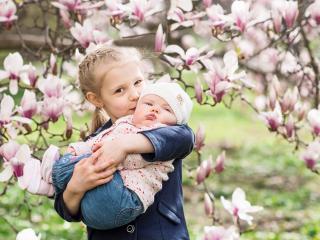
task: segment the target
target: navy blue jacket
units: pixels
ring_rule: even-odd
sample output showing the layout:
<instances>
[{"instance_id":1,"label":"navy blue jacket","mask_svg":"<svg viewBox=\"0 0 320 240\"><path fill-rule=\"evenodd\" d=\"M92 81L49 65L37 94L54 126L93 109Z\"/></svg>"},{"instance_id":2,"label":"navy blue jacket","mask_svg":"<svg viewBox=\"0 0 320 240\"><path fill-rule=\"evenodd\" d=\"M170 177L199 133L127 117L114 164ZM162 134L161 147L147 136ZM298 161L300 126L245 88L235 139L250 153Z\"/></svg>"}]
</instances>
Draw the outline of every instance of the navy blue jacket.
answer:
<instances>
[{"instance_id":1,"label":"navy blue jacket","mask_svg":"<svg viewBox=\"0 0 320 240\"><path fill-rule=\"evenodd\" d=\"M141 215L132 222L126 225L110 230L99 230L87 227L88 239L91 240L188 240L189 238L184 215L183 206L182 179L182 159L188 155L192 151L194 142L194 135L191 129L186 125L177 125L173 126L160 128L142 132L142 134L148 138L153 145L155 152L151 154L142 154L145 160L150 161L163 161L175 159L173 163L174 167L174 171L170 173L168 181L163 182L163 188L156 194L154 203L149 207L145 213ZM61 193L55 196L55 208L59 215L67 221L81 221L81 212L76 216L71 215L66 207ZM94 133L93 136L105 129L110 127L112 123L109 121Z\"/></svg>"}]
</instances>

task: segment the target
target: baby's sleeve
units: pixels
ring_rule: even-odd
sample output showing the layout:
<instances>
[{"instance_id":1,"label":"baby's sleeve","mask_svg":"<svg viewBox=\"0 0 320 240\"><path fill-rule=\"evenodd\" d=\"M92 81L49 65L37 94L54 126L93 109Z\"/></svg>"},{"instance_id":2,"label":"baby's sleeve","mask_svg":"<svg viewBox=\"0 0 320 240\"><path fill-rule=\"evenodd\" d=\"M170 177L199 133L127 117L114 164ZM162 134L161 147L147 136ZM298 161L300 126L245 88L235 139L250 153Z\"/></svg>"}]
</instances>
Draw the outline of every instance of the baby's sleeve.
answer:
<instances>
[{"instance_id":1,"label":"baby's sleeve","mask_svg":"<svg viewBox=\"0 0 320 240\"><path fill-rule=\"evenodd\" d=\"M69 148L72 148L74 151L75 155L80 155L87 154L92 152L91 149L91 147L89 143L87 142L74 142L76 143L71 143L69 144Z\"/></svg>"},{"instance_id":2,"label":"baby's sleeve","mask_svg":"<svg viewBox=\"0 0 320 240\"><path fill-rule=\"evenodd\" d=\"M195 139L194 134L190 127L184 125L178 125L163 127L145 131L139 132L149 139L154 148L154 153L145 154L141 154L145 160L150 162L159 161L167 161L170 159L180 159L184 158L192 151L194 144Z\"/></svg>"}]
</instances>

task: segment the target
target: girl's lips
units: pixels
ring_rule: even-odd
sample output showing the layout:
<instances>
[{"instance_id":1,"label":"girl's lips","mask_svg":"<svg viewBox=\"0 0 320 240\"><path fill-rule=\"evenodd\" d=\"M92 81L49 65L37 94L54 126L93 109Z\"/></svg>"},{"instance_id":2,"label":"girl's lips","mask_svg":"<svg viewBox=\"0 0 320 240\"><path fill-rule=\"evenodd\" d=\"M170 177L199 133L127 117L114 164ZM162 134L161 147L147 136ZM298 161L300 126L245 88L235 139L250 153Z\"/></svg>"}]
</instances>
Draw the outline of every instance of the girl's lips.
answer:
<instances>
[{"instance_id":1,"label":"girl's lips","mask_svg":"<svg viewBox=\"0 0 320 240\"><path fill-rule=\"evenodd\" d=\"M146 115L146 119L149 120L154 121L156 119L156 115L152 113Z\"/></svg>"}]
</instances>

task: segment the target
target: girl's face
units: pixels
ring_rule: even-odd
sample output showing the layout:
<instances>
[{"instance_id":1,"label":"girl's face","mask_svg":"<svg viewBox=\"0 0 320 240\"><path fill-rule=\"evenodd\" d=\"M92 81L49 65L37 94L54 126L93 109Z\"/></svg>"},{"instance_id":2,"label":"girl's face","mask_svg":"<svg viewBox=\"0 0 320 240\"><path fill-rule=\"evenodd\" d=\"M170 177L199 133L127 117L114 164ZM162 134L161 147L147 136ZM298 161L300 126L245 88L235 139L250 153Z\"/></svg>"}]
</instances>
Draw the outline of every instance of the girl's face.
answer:
<instances>
[{"instance_id":1,"label":"girl's face","mask_svg":"<svg viewBox=\"0 0 320 240\"><path fill-rule=\"evenodd\" d=\"M144 77L139 66L137 62L132 61L130 62L124 62L116 63L112 68L107 71L100 67L101 71L97 71L96 77L101 80L100 100L102 103L104 109L114 123L118 118L128 115L133 114L135 110L137 103L139 97L144 83Z\"/></svg>"},{"instance_id":2,"label":"girl's face","mask_svg":"<svg viewBox=\"0 0 320 240\"><path fill-rule=\"evenodd\" d=\"M133 116L133 123L138 126L150 126L156 123L160 123L168 125L173 125L177 123L177 119L172 109L168 103L164 99L159 96L153 94L149 94L142 97L138 102L136 110Z\"/></svg>"}]
</instances>

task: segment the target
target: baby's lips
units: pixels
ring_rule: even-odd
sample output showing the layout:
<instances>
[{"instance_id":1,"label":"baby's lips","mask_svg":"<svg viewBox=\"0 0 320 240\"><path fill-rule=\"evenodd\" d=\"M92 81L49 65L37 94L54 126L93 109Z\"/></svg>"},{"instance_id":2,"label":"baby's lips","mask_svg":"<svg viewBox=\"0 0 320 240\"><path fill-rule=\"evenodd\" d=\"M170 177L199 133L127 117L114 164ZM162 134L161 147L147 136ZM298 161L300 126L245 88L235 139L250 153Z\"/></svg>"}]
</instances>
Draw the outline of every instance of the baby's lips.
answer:
<instances>
[{"instance_id":1,"label":"baby's lips","mask_svg":"<svg viewBox=\"0 0 320 240\"><path fill-rule=\"evenodd\" d=\"M156 115L151 113L152 114L147 114L146 117L147 121L148 120L154 121L156 119Z\"/></svg>"}]
</instances>

